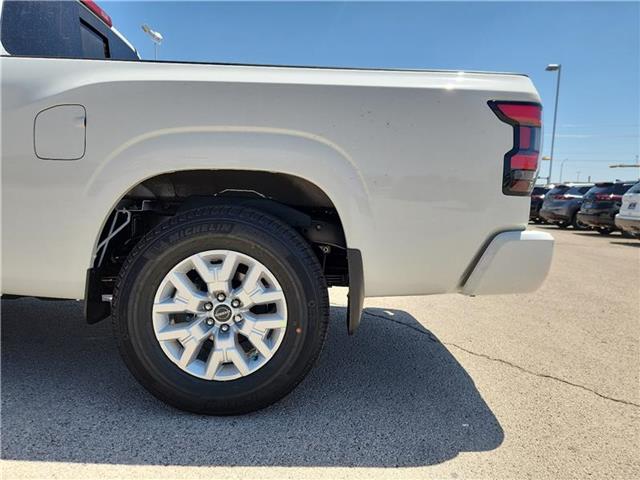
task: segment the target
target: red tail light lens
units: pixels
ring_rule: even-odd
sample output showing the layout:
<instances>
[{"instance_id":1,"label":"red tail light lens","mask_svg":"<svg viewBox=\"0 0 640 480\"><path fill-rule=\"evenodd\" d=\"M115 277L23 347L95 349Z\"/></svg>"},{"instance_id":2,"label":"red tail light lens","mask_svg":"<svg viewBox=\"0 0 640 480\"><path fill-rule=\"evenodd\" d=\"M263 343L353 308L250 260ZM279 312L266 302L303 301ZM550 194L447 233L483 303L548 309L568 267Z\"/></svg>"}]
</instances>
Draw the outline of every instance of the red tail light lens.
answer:
<instances>
[{"instance_id":1,"label":"red tail light lens","mask_svg":"<svg viewBox=\"0 0 640 480\"><path fill-rule=\"evenodd\" d=\"M553 199L556 200L569 200L578 198L580 197L576 195L560 194L555 194L557 195L553 195Z\"/></svg>"},{"instance_id":2,"label":"red tail light lens","mask_svg":"<svg viewBox=\"0 0 640 480\"><path fill-rule=\"evenodd\" d=\"M610 194L596 194L595 198L597 202L598 201L621 201L622 199L622 195Z\"/></svg>"},{"instance_id":3,"label":"red tail light lens","mask_svg":"<svg viewBox=\"0 0 640 480\"><path fill-rule=\"evenodd\" d=\"M100 7L92 0L80 0L82 4L86 6L86 7L106 24L110 27L112 27L112 20L110 16Z\"/></svg>"},{"instance_id":4,"label":"red tail light lens","mask_svg":"<svg viewBox=\"0 0 640 480\"><path fill-rule=\"evenodd\" d=\"M501 121L513 126L513 148L504 155L503 180L502 192L506 195L516 195L523 196L530 195L536 180L539 163L540 139L542 122L541 117L542 107L539 103L504 101L489 101L488 105Z\"/></svg>"}]
</instances>

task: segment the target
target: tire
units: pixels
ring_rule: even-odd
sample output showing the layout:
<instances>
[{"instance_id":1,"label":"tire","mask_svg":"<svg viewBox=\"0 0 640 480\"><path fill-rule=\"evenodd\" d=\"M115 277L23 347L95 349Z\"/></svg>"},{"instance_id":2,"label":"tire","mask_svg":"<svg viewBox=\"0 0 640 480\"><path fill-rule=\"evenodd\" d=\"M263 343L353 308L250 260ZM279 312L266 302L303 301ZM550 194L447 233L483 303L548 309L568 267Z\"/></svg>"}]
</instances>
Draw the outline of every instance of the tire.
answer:
<instances>
[{"instance_id":1,"label":"tire","mask_svg":"<svg viewBox=\"0 0 640 480\"><path fill-rule=\"evenodd\" d=\"M252 208L222 205L188 211L161 224L146 235L128 256L117 281L113 299L113 326L119 348L125 363L136 379L157 398L179 409L200 414L221 415L242 414L263 408L286 396L305 377L315 362L322 348L328 327L329 309L327 286L319 263L310 246L297 232L277 218ZM221 380L194 376L200 361L208 368L201 349L197 357L183 368L166 352L181 351L172 340L160 340L155 321L165 321L164 313L156 311L161 293L160 289L178 266L188 260L212 252L225 252L230 258L234 253L264 268L274 281L256 277L255 285L278 285L282 300L286 325L267 332L264 343L277 330L278 345L270 358L263 357L256 345L255 352L244 351L245 342L234 329L239 326L229 322L226 339L232 338L237 356L244 352L247 356L242 362L244 371L258 357L266 363L247 374L243 374L238 362L222 363L212 373L237 370L241 376L235 379L232 375ZM166 314L171 320L166 329L200 322L198 329L208 328L200 320L210 313L201 314L199 309L197 314L185 314L191 321L177 324L179 314ZM216 316L215 335L208 336L212 344L208 359L213 359L215 347L225 333ZM167 300L172 306L180 303L177 297ZM245 320L256 315L250 310L245 312ZM195 298L209 294L206 286ZM242 278L239 265L234 278ZM250 266L242 281L248 281ZM204 321L214 321L213 316Z\"/></svg>"},{"instance_id":2,"label":"tire","mask_svg":"<svg viewBox=\"0 0 640 480\"><path fill-rule=\"evenodd\" d=\"M572 227L576 230L583 230L587 229L587 225L584 224L579 221L577 216L577 212L573 214L571 222Z\"/></svg>"}]
</instances>

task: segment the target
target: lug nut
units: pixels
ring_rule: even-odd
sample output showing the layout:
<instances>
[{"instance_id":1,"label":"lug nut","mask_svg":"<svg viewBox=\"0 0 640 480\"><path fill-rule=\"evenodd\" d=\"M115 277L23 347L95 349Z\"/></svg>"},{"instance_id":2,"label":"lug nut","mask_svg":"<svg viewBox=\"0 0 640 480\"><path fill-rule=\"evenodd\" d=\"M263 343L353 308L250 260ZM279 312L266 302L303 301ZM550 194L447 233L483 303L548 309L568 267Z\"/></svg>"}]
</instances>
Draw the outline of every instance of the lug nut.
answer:
<instances>
[{"instance_id":1,"label":"lug nut","mask_svg":"<svg viewBox=\"0 0 640 480\"><path fill-rule=\"evenodd\" d=\"M221 292L216 295L216 299L220 302L222 302L226 299L226 295L223 293Z\"/></svg>"},{"instance_id":2,"label":"lug nut","mask_svg":"<svg viewBox=\"0 0 640 480\"><path fill-rule=\"evenodd\" d=\"M223 332L227 332L229 330L229 326L230 325L224 324L220 326L220 330Z\"/></svg>"},{"instance_id":3,"label":"lug nut","mask_svg":"<svg viewBox=\"0 0 640 480\"><path fill-rule=\"evenodd\" d=\"M241 303L239 299L233 299L231 303L231 305L233 308L237 308L241 306Z\"/></svg>"},{"instance_id":4,"label":"lug nut","mask_svg":"<svg viewBox=\"0 0 640 480\"><path fill-rule=\"evenodd\" d=\"M213 308L213 304L210 302L208 302L204 304L204 309L207 311L211 311Z\"/></svg>"},{"instance_id":5,"label":"lug nut","mask_svg":"<svg viewBox=\"0 0 640 480\"><path fill-rule=\"evenodd\" d=\"M215 322L216 321L212 318L207 318L206 320L206 324L209 326L213 326Z\"/></svg>"},{"instance_id":6,"label":"lug nut","mask_svg":"<svg viewBox=\"0 0 640 480\"><path fill-rule=\"evenodd\" d=\"M243 319L242 315L240 314L236 314L234 317L234 322L236 323L240 323Z\"/></svg>"}]
</instances>

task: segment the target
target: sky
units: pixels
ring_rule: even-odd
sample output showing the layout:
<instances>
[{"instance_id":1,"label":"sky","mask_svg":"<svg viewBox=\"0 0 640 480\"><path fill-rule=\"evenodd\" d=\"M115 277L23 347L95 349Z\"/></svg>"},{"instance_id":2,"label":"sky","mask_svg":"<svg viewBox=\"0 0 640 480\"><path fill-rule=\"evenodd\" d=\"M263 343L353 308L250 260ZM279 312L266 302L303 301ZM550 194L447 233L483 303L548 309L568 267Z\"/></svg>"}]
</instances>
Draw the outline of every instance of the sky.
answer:
<instances>
[{"instance_id":1,"label":"sky","mask_svg":"<svg viewBox=\"0 0 640 480\"><path fill-rule=\"evenodd\" d=\"M501 71L524 73L531 77L543 100L545 132L543 154L549 156L556 87L556 73L544 71L548 63L561 63L562 67L552 181L558 181L562 163L563 181L633 179L640 177L639 168L611 169L608 164L636 163L640 150L640 2L265 2L103 1L98 2L113 18L114 24L136 47L143 59L153 60L153 46L140 27L144 22L161 33L165 40L159 49L159 59L192 61L315 66L368 67ZM541 178L548 174L549 161L544 161L540 173Z\"/></svg>"}]
</instances>

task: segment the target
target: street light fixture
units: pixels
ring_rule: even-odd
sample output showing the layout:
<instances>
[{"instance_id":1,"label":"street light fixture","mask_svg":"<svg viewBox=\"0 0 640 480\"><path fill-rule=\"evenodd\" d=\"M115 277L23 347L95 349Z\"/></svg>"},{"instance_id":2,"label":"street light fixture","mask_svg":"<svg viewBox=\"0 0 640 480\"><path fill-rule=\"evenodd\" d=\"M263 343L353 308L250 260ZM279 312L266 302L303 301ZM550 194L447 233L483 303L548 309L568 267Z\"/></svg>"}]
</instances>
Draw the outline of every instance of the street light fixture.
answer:
<instances>
[{"instance_id":1,"label":"street light fixture","mask_svg":"<svg viewBox=\"0 0 640 480\"><path fill-rule=\"evenodd\" d=\"M551 180L552 170L554 154L554 146L555 140L556 124L558 105L559 94L561 74L561 64L548 64L545 70L553 72L553 71L557 71L557 80L555 102L553 122L552 132L551 147L549 169L549 183Z\"/></svg>"},{"instance_id":2,"label":"street light fixture","mask_svg":"<svg viewBox=\"0 0 640 480\"><path fill-rule=\"evenodd\" d=\"M148 35L154 44L154 59L157 60L158 52L158 46L163 42L163 36L159 32L152 30L148 25L144 24L141 27L144 32Z\"/></svg>"},{"instance_id":3,"label":"street light fixture","mask_svg":"<svg viewBox=\"0 0 640 480\"><path fill-rule=\"evenodd\" d=\"M619 164L611 164L610 163L609 168L636 168L640 169L639 155L635 155L635 163ZM638 177L640 178L640 171L637 173L639 173Z\"/></svg>"}]
</instances>

